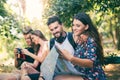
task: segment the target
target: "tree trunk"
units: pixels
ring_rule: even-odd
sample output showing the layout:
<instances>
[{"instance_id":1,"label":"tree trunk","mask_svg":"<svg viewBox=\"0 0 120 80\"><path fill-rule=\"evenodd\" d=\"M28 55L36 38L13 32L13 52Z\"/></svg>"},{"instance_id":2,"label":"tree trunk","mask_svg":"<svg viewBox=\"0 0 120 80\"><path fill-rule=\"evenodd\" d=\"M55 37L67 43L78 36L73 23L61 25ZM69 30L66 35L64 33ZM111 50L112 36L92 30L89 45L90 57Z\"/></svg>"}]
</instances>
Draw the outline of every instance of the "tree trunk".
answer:
<instances>
[{"instance_id":1,"label":"tree trunk","mask_svg":"<svg viewBox=\"0 0 120 80\"><path fill-rule=\"evenodd\" d=\"M115 37L114 37L115 36L113 32L113 29L112 29L114 26L112 24L111 20L110 20L110 34L112 36L112 42L113 42L114 46L116 48L116 42L115 42ZM110 18L111 19L111 18Z\"/></svg>"},{"instance_id":2,"label":"tree trunk","mask_svg":"<svg viewBox=\"0 0 120 80\"><path fill-rule=\"evenodd\" d=\"M117 25L116 29L116 33L117 43L117 49L120 50L120 15L119 14L117 15L118 21L117 23L116 21L116 27Z\"/></svg>"},{"instance_id":3,"label":"tree trunk","mask_svg":"<svg viewBox=\"0 0 120 80\"><path fill-rule=\"evenodd\" d=\"M120 27L118 27L116 28L117 36L117 49L120 50Z\"/></svg>"}]
</instances>

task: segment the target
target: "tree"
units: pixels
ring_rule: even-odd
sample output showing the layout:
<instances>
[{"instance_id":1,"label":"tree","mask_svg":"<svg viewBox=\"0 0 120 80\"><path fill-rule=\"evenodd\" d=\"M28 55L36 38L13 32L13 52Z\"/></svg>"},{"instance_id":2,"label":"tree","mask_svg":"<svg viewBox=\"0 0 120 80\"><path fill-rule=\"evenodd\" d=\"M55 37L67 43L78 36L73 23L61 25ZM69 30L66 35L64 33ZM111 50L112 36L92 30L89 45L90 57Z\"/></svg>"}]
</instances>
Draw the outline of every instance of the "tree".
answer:
<instances>
[{"instance_id":1,"label":"tree","mask_svg":"<svg viewBox=\"0 0 120 80\"><path fill-rule=\"evenodd\" d=\"M93 16L97 19L93 20L95 24L95 25L100 26L104 23L110 21L106 18L107 19L103 18L108 15L112 18L112 22L116 22L116 24L112 23L112 27L110 24L108 27L108 23L106 26L110 29L108 30L112 30L112 31L105 32L108 33L113 37L116 35L113 35L113 30L115 31L117 29L118 31L120 26L118 20L120 11L120 7L119 0L49 0L49 4L47 8L46 9L45 15L48 16L54 15L58 15L61 19L66 27L70 27L71 25L72 18L75 14L79 12L83 12L83 11L91 15L95 15ZM116 38L118 42L117 44L120 43L119 38ZM99 16L96 14L100 14ZM119 37L118 35L117 37ZM110 28L111 26L111 29ZM113 40L114 42L114 39Z\"/></svg>"},{"instance_id":2,"label":"tree","mask_svg":"<svg viewBox=\"0 0 120 80\"><path fill-rule=\"evenodd\" d=\"M11 9L7 9L5 8L9 8L5 1L7 0L1 0L0 3L0 48L1 46L0 50L3 54L4 51L6 53L13 52L13 49L15 44L14 43L16 39L19 39L18 35L21 31L21 23L19 19L18 19L14 13L13 14ZM11 11L8 11L9 10Z\"/></svg>"},{"instance_id":3,"label":"tree","mask_svg":"<svg viewBox=\"0 0 120 80\"><path fill-rule=\"evenodd\" d=\"M5 10L4 3L6 3L6 0L0 0L0 16L4 16L3 17L7 16L7 11Z\"/></svg>"}]
</instances>

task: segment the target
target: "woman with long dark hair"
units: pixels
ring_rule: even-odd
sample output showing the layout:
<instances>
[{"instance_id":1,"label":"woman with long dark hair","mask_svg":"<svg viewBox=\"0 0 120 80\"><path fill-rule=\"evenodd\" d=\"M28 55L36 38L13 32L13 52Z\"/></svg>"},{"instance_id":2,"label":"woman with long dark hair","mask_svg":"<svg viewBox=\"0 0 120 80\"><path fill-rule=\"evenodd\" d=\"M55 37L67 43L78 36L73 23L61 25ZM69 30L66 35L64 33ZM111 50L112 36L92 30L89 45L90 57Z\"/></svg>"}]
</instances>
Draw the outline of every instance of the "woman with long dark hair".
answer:
<instances>
[{"instance_id":1,"label":"woman with long dark hair","mask_svg":"<svg viewBox=\"0 0 120 80\"><path fill-rule=\"evenodd\" d=\"M69 54L69 52L64 49L60 48L57 44L56 47L57 49L63 57L65 59L71 62L72 63L73 63L75 69L79 72L83 74L82 76L74 75L75 74L69 75L71 74L62 75L58 75L53 79L58 80L74 80L72 79L77 80L106 80L105 74L102 68L103 60L104 60L103 57L103 49L101 43L100 37L98 32L96 28L93 24L89 16L90 15L88 15L84 13L79 13L75 15L73 19L73 24L72 29L75 41L76 41L77 45L77 47L75 51L74 55Z\"/></svg>"}]
</instances>

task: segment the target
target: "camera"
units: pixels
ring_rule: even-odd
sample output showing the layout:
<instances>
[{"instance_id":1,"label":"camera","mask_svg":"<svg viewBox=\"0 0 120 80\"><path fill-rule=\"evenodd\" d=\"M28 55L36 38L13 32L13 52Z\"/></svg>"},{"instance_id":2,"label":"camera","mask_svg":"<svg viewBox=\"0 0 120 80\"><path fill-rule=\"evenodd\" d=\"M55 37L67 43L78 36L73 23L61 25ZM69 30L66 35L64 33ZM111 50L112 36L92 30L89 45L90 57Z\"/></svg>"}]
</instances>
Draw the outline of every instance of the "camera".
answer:
<instances>
[{"instance_id":1,"label":"camera","mask_svg":"<svg viewBox=\"0 0 120 80\"><path fill-rule=\"evenodd\" d=\"M23 54L22 53L22 49L20 48L16 48L17 59L25 59L25 55Z\"/></svg>"},{"instance_id":2,"label":"camera","mask_svg":"<svg viewBox=\"0 0 120 80\"><path fill-rule=\"evenodd\" d=\"M16 48L17 50L17 54L21 54L22 53L21 49L22 50L21 48Z\"/></svg>"}]
</instances>

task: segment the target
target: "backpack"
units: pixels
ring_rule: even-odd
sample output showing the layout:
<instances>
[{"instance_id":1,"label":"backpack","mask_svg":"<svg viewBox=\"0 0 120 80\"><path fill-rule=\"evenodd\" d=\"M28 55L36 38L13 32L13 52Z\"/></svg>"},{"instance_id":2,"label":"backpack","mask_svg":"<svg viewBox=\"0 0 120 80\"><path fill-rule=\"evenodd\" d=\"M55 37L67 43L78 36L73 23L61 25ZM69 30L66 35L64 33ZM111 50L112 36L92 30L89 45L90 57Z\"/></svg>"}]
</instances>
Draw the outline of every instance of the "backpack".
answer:
<instances>
[{"instance_id":1,"label":"backpack","mask_svg":"<svg viewBox=\"0 0 120 80\"><path fill-rule=\"evenodd\" d=\"M73 37L71 32L68 32L67 36L68 40L74 49L75 50L77 45L76 44L74 41ZM55 43L55 38L51 38L53 39L50 39L50 50L51 50Z\"/></svg>"}]
</instances>

